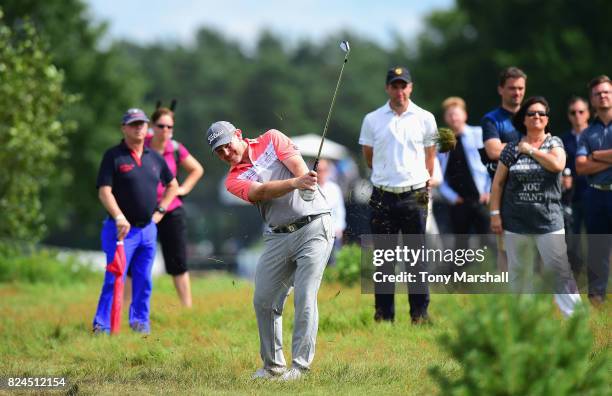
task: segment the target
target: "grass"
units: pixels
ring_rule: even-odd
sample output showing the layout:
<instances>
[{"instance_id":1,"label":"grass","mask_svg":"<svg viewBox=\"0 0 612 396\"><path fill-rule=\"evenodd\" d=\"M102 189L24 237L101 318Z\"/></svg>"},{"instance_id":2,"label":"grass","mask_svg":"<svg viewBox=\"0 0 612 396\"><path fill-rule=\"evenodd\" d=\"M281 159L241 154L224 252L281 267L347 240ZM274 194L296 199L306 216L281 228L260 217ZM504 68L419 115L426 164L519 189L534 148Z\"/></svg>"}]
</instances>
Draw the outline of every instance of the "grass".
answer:
<instances>
[{"instance_id":1,"label":"grass","mask_svg":"<svg viewBox=\"0 0 612 396\"><path fill-rule=\"evenodd\" d=\"M258 334L252 304L252 284L223 275L217 274L193 279L194 308L188 311L180 307L170 278L166 276L156 279L152 301L152 335L146 336L133 333L128 328L125 306L121 334L115 337L91 335L90 328L103 276L67 285L0 283L0 376L66 376L74 393L85 394L210 394L218 395L295 393L316 395L381 394L398 394L419 395L436 393L436 385L428 374L428 368L436 364L449 373L460 369L436 343L437 336L453 327L448 314L467 306L475 298L493 298L497 296L432 295L430 312L436 323L430 327L417 327L409 325L407 296L396 295L397 315L395 324L378 324L373 321L373 296L360 294L359 287L348 288L337 284L324 284L319 295L320 326L313 370L305 380L291 383L250 380L251 373L260 366ZM595 337L594 354L610 347L610 304L603 310L591 315L590 320ZM285 310L284 335L285 355L289 363L294 301L290 299ZM551 297L551 315L555 314Z\"/></svg>"}]
</instances>

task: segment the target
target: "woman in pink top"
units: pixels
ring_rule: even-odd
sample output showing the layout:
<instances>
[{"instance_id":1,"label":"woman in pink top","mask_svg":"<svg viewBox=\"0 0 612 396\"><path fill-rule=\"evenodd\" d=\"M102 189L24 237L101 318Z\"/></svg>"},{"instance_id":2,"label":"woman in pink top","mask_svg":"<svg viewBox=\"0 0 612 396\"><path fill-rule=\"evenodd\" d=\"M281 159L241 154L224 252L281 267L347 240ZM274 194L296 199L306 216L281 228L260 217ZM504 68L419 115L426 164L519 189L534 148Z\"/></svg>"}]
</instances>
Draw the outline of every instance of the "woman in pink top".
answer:
<instances>
[{"instance_id":1,"label":"woman in pink top","mask_svg":"<svg viewBox=\"0 0 612 396\"><path fill-rule=\"evenodd\" d=\"M186 246L187 241L186 232L186 219L181 197L187 195L193 188L204 172L202 165L189 153L183 145L172 139L174 127L174 113L168 108L160 107L151 116L153 134L146 137L145 145L160 153L164 158L172 173L176 178L179 164L187 172L187 176L179 186L178 195L167 208L158 207L157 210L166 214L158 224L158 233L163 253L166 270L173 278L174 284L182 304L187 307L191 307L192 303L190 284L190 280L187 267ZM157 191L159 200L163 194L164 188L160 183Z\"/></svg>"}]
</instances>

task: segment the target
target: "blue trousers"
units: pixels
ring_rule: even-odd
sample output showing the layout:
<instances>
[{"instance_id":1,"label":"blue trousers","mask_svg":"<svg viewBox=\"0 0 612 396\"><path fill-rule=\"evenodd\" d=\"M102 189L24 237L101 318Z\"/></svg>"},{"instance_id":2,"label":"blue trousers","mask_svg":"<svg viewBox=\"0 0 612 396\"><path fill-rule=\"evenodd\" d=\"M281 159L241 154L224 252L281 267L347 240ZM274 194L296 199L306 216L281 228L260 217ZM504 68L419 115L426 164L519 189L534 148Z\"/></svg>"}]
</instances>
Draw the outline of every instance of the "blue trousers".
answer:
<instances>
[{"instance_id":1,"label":"blue trousers","mask_svg":"<svg viewBox=\"0 0 612 396\"><path fill-rule=\"evenodd\" d=\"M152 289L152 271L156 250L157 226L152 222L143 228L132 227L124 240L124 246L126 257L127 267L123 275L124 281L129 267L132 275L132 300L129 310L129 322L131 327L136 327L145 333L150 331L149 315L150 311L150 301ZM115 277L112 273L106 272L96 313L93 322L94 328L98 327L105 331L110 333L110 319ZM101 236L102 248L109 262L113 259L116 247L116 227L114 219L108 219L104 221Z\"/></svg>"},{"instance_id":2,"label":"blue trousers","mask_svg":"<svg viewBox=\"0 0 612 396\"><path fill-rule=\"evenodd\" d=\"M612 247L612 191L603 191L588 186L585 196L586 207L585 211L586 219L586 227L588 234L588 263L587 267L588 283L588 293L590 296L597 295L605 298L609 275L609 267L610 263L609 259Z\"/></svg>"}]
</instances>

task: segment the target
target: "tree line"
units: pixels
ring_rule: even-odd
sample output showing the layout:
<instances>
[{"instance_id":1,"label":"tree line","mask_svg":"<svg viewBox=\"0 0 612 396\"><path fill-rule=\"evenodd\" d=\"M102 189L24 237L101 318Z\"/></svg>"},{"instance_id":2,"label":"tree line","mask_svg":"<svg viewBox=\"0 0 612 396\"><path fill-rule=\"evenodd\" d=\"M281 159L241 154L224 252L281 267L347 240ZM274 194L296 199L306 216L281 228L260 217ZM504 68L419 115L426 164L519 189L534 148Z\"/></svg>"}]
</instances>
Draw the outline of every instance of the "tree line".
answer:
<instances>
[{"instance_id":1,"label":"tree line","mask_svg":"<svg viewBox=\"0 0 612 396\"><path fill-rule=\"evenodd\" d=\"M245 226L244 217L256 211L221 206L218 199L219 183L226 166L213 158L203 136L210 122L227 119L243 130L247 138L274 127L290 135L321 133L343 56L337 45L342 40L350 40L352 49L327 136L347 146L361 164L358 137L363 116L385 102L384 79L387 68L400 63L410 68L414 81L413 101L434 113L442 126L440 102L449 95L462 96L468 104L469 122L476 125L484 113L499 104L496 88L499 69L516 64L528 74L527 95L543 94L552 105L552 129L556 135L567 131L566 102L573 95L586 95L586 83L592 76L612 71L608 40L612 32L607 19L612 13L612 3L603 0L534 2L525 0L499 1L458 0L451 9L432 12L426 19L424 31L414 41L398 36L389 48L349 31L339 31L318 42L304 40L289 47L274 33L262 31L253 50L247 52L236 42L205 26L198 31L193 44L113 42L105 48L102 44L107 26L95 24L82 0L38 2L31 0L7 0L2 3L4 27L18 33L30 22L51 65L62 75L61 90L71 100L58 100L61 111L49 111L48 117L59 122L62 137L48 139L59 147L57 157L44 157L45 171L50 173L48 184L33 177L18 176L28 185L37 185L39 204L25 202L20 206L34 214L27 227L19 235L0 225L0 237L46 237L46 242L97 249L99 224L104 215L95 190L95 177L103 151L120 140L120 115L129 107L138 106L151 113L157 100L177 99L176 136L206 168L206 176L187 199L192 240L209 239L220 243L227 236L258 232L256 218ZM31 136L45 136L40 123L28 118ZM0 165L8 170L17 153L3 151ZM0 205L15 192L0 184ZM6 144L9 133L0 125L0 143ZM5 126L16 121L1 112ZM14 92L2 98L9 108ZM32 86L34 96L44 88ZM0 83L12 84L10 75ZM37 152L26 153L35 161ZM14 167L10 175L20 175Z\"/></svg>"}]
</instances>

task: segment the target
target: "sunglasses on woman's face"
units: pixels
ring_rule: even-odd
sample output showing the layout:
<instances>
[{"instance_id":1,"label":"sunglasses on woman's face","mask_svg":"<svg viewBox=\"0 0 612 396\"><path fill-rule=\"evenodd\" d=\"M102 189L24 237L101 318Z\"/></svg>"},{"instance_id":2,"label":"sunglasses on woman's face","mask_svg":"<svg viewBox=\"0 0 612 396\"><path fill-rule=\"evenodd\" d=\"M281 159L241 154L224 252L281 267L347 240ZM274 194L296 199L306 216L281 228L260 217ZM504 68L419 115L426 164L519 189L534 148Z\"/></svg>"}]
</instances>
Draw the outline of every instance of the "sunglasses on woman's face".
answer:
<instances>
[{"instance_id":1,"label":"sunglasses on woman's face","mask_svg":"<svg viewBox=\"0 0 612 396\"><path fill-rule=\"evenodd\" d=\"M156 123L156 127L160 129L164 129L166 128L171 130L172 128L173 130L173 125L157 124Z\"/></svg>"},{"instance_id":2,"label":"sunglasses on woman's face","mask_svg":"<svg viewBox=\"0 0 612 396\"><path fill-rule=\"evenodd\" d=\"M544 111L529 111L525 114L530 117L534 117L537 115L541 117L545 117L549 114Z\"/></svg>"}]
</instances>

